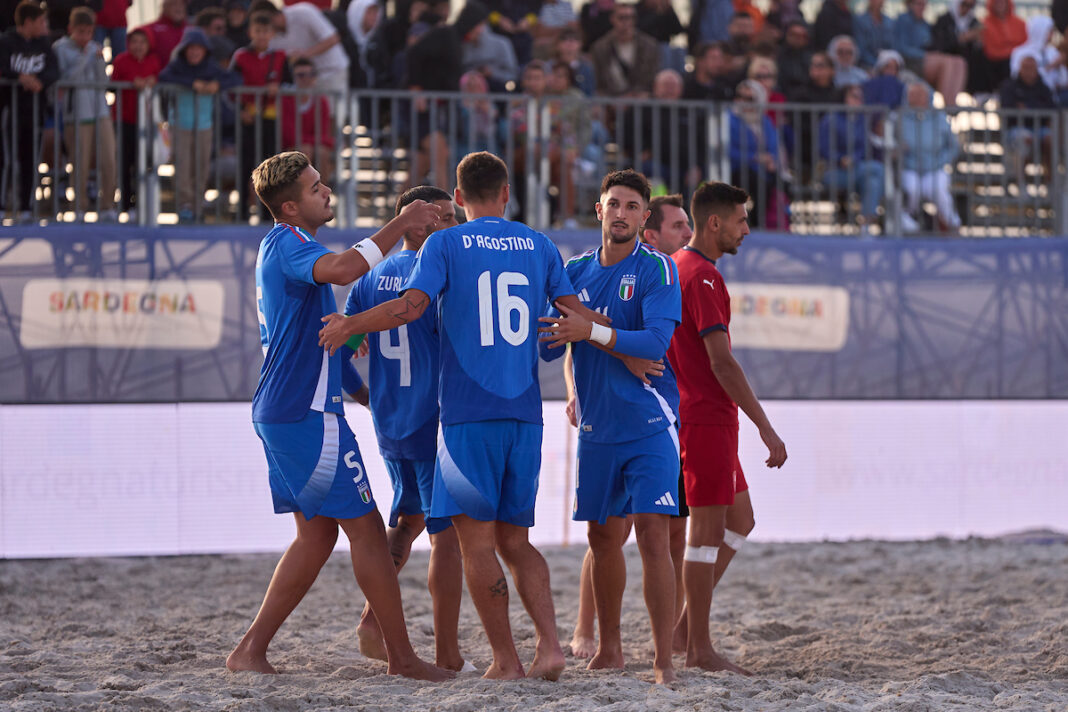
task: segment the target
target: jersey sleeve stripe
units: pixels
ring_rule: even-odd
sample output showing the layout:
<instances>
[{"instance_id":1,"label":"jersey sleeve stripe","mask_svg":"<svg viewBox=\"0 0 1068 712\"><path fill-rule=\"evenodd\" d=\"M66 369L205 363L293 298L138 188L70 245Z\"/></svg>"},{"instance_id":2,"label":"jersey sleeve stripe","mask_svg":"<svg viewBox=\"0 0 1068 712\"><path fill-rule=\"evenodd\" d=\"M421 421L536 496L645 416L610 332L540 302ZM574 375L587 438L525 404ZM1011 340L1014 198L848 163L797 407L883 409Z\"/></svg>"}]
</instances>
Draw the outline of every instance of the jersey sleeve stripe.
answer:
<instances>
[{"instance_id":1,"label":"jersey sleeve stripe","mask_svg":"<svg viewBox=\"0 0 1068 712\"><path fill-rule=\"evenodd\" d=\"M591 259L594 255L596 251L595 249L591 249L586 252L571 258L565 263L565 267L585 261Z\"/></svg>"},{"instance_id":2,"label":"jersey sleeve stripe","mask_svg":"<svg viewBox=\"0 0 1068 712\"><path fill-rule=\"evenodd\" d=\"M287 225L284 226L289 229L298 239L302 243L306 243L307 239L297 230L294 227Z\"/></svg>"},{"instance_id":3,"label":"jersey sleeve stripe","mask_svg":"<svg viewBox=\"0 0 1068 712\"><path fill-rule=\"evenodd\" d=\"M668 264L668 258L662 254L643 245L643 253L657 261L661 278L661 283L665 285L673 284L675 280L674 274L671 268Z\"/></svg>"},{"instance_id":4,"label":"jersey sleeve stripe","mask_svg":"<svg viewBox=\"0 0 1068 712\"><path fill-rule=\"evenodd\" d=\"M720 331L727 332L728 330L725 324L720 323L708 327L698 332L700 337L702 337L714 331Z\"/></svg>"}]
</instances>

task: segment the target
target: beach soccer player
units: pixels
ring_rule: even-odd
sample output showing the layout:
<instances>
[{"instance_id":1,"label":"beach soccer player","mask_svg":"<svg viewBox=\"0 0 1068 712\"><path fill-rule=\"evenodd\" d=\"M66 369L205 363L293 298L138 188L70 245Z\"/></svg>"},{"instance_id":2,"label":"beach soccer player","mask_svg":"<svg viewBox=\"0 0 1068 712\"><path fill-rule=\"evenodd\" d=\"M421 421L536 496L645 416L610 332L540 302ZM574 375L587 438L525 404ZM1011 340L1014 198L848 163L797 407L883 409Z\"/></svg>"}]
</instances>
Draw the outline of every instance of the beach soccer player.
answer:
<instances>
[{"instance_id":1,"label":"beach soccer player","mask_svg":"<svg viewBox=\"0 0 1068 712\"><path fill-rule=\"evenodd\" d=\"M701 184L690 200L695 232L688 245L674 254L682 295L682 322L674 334L668 354L677 374L680 394L681 441L685 489L690 512L690 529L683 574L686 598L685 617L687 645L686 666L714 670L749 673L716 653L710 637L709 618L714 587L754 526L753 508L738 456L738 407L752 420L769 451L766 466L780 468L788 457L784 443L777 435L730 349L730 296L715 262L724 254L735 254L749 231L746 204L750 197L744 190L724 183Z\"/></svg>"},{"instance_id":2,"label":"beach soccer player","mask_svg":"<svg viewBox=\"0 0 1068 712\"><path fill-rule=\"evenodd\" d=\"M451 518L459 538L467 584L493 652L493 662L484 676L503 680L527 676L557 680L565 663L558 639L546 561L529 542L541 460L542 408L538 377L537 318L550 300L583 310L566 276L558 249L545 235L503 217L509 197L508 168L497 156L482 151L465 156L457 168L456 202L466 211L468 223L432 234L421 249L401 297L354 316L328 315L319 343L336 349L352 334L391 329L419 318L435 297L438 301L440 340L440 434L430 515ZM508 614L509 589L495 551L503 557L537 633L536 654L530 667L525 673L514 645Z\"/></svg>"},{"instance_id":3,"label":"beach soccer player","mask_svg":"<svg viewBox=\"0 0 1068 712\"><path fill-rule=\"evenodd\" d=\"M563 355L562 344L572 343L576 408L579 424L574 520L588 522L588 536L592 557L593 591L600 635L596 654L590 660L588 669L624 668L624 658L620 630L626 568L623 552L628 515L632 517L643 566L643 589L653 631L655 679L659 684L676 680L672 659L672 637L675 619L675 581L669 546L669 518L678 513L679 448L673 409L657 390L635 377L620 360L594 346L599 345L632 357L654 361L663 359L680 316L681 301L675 264L666 256L637 239L640 228L649 213L650 186L644 175L630 169L612 172L604 178L596 211L602 225L602 246L570 259L565 266L570 281L587 305L613 319L611 327L597 325L563 307L542 318L542 356L548 359Z\"/></svg>"},{"instance_id":4,"label":"beach soccer player","mask_svg":"<svg viewBox=\"0 0 1068 712\"><path fill-rule=\"evenodd\" d=\"M228 669L275 673L265 654L274 634L310 588L333 549L340 527L350 541L352 564L357 582L375 611L385 639L389 673L436 681L450 678L455 674L418 659L407 636L395 566L388 550L384 525L375 505L357 443L344 418L341 381L342 359L315 345L321 315L336 308L331 284L348 284L367 272L407 232L437 223L441 211L435 204L417 201L370 238L341 253L333 253L315 240L316 231L333 218L329 190L303 153L287 152L268 158L253 171L253 187L276 221L261 243L256 265L257 305L265 357L253 403L253 423L265 449L275 512L294 514L297 534L276 568L256 618L226 662Z\"/></svg>"},{"instance_id":5,"label":"beach soccer player","mask_svg":"<svg viewBox=\"0 0 1068 712\"><path fill-rule=\"evenodd\" d=\"M687 243L692 235L689 218L685 210L682 195L675 194L655 197L649 203L649 214L641 230L641 240L669 257ZM590 658L596 653L597 643L594 635L595 605L593 598L592 565L592 553L588 548L582 566L578 613L570 647L573 655L580 658ZM682 576L683 560L686 543L686 525L689 512L686 502L680 462L678 485L678 514L671 517L669 533L672 564L675 570L675 619L682 615L684 599ZM651 363L648 371L638 376L648 383L668 402L677 420L679 399L677 382L669 361L666 356L662 361ZM572 426L577 427L570 348L563 367L568 398L566 412ZM685 652L685 628L676 626L673 651L677 653ZM629 517L623 538L624 542L630 537L631 526Z\"/></svg>"},{"instance_id":6,"label":"beach soccer player","mask_svg":"<svg viewBox=\"0 0 1068 712\"><path fill-rule=\"evenodd\" d=\"M387 536L389 550L399 571L409 558L413 541L426 528L431 544L427 584L432 596L437 666L458 671L465 667L458 645L458 623L463 585L461 556L456 534L449 519L429 517L438 433L438 340L436 310L432 303L420 318L390 330L368 335L370 403L379 448L394 490ZM413 270L417 252L431 232L457 225L456 208L450 194L437 187L423 185L408 190L397 199L395 215L417 199L439 206L440 218L432 226L411 228L404 234L403 248L374 267L352 287L345 306L345 314L354 314L395 298ZM365 656L385 660L386 650L377 619L369 604L365 606L357 632L361 651Z\"/></svg>"}]
</instances>

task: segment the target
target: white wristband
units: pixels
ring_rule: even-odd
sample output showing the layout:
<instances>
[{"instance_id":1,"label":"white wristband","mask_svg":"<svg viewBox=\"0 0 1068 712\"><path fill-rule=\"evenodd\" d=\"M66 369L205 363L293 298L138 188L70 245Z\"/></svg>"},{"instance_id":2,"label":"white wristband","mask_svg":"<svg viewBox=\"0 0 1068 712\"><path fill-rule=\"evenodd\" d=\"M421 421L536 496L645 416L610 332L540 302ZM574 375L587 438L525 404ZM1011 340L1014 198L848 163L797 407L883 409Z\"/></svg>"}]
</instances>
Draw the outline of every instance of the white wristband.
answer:
<instances>
[{"instance_id":1,"label":"white wristband","mask_svg":"<svg viewBox=\"0 0 1068 712\"><path fill-rule=\"evenodd\" d=\"M355 250L367 261L369 270L374 268L383 259L383 255L380 249L372 238L366 238L351 247Z\"/></svg>"},{"instance_id":2,"label":"white wristband","mask_svg":"<svg viewBox=\"0 0 1068 712\"><path fill-rule=\"evenodd\" d=\"M611 340L612 336L612 328L593 322L595 323L591 323L591 333L588 340L598 343L602 345L607 346Z\"/></svg>"}]
</instances>

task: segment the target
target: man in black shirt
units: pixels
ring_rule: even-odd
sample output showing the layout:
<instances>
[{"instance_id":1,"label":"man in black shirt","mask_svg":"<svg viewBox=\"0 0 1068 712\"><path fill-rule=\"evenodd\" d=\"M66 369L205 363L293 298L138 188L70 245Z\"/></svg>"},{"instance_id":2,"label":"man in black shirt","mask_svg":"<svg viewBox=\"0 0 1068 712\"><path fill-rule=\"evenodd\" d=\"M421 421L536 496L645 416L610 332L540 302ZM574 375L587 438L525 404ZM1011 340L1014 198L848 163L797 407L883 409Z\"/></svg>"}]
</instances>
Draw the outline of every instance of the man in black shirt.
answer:
<instances>
[{"instance_id":1,"label":"man in black shirt","mask_svg":"<svg viewBox=\"0 0 1068 712\"><path fill-rule=\"evenodd\" d=\"M735 92L727 78L727 65L723 44L719 42L709 42L698 45L694 59L694 70L686 75L684 83L683 99L688 100L715 101L732 101Z\"/></svg>"}]
</instances>

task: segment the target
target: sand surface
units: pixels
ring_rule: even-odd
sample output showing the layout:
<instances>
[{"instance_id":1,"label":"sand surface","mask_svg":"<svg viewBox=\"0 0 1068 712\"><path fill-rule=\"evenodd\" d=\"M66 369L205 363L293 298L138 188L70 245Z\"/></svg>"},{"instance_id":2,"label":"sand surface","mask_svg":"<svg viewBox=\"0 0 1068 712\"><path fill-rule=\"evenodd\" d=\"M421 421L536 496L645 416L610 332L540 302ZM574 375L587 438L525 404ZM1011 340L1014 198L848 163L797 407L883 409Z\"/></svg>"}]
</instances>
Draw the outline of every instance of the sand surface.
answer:
<instances>
[{"instance_id":1,"label":"sand surface","mask_svg":"<svg viewBox=\"0 0 1068 712\"><path fill-rule=\"evenodd\" d=\"M1068 542L1042 539L751 545L732 565L714 601L713 632L724 651L757 674L751 678L683 670L680 681L666 688L651 684L648 624L640 589L640 563L633 546L627 549L629 576L623 623L628 664L624 672L586 672L583 662L570 657L562 681L488 682L471 674L437 686L385 675L385 664L364 660L355 650L354 627L363 603L344 553L335 553L306 599L277 636L270 655L281 676L226 673L222 662L255 613L277 557L273 555L29 561L0 561L0 710L417 710L424 712L483 710L911 710L1068 710ZM561 640L568 642L576 610L581 548L547 549ZM418 652L432 657L430 601L425 589L426 553L416 553L402 575L410 632ZM460 633L464 654L483 670L489 662L489 651L469 599L465 597ZM512 619L521 657L530 662L534 633L512 589Z\"/></svg>"}]
</instances>

